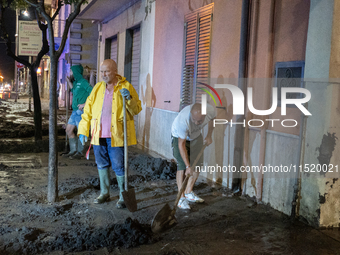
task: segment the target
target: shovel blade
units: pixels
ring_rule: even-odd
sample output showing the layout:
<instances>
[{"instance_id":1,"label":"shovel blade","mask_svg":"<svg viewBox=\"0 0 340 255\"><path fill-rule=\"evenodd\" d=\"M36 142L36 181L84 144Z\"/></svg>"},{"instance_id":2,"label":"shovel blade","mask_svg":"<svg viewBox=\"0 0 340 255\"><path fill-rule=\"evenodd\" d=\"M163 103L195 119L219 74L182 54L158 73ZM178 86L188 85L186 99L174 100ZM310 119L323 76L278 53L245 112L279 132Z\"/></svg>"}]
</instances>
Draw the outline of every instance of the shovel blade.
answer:
<instances>
[{"instance_id":1,"label":"shovel blade","mask_svg":"<svg viewBox=\"0 0 340 255\"><path fill-rule=\"evenodd\" d=\"M177 223L175 216L171 217L171 214L172 210L168 204L165 204L158 212L154 217L154 218L151 225L151 229L153 233L159 233L175 225L176 221Z\"/></svg>"},{"instance_id":2,"label":"shovel blade","mask_svg":"<svg viewBox=\"0 0 340 255\"><path fill-rule=\"evenodd\" d=\"M126 206L130 212L133 212L137 211L137 203L136 199L135 192L134 188L130 188L129 190L125 191L122 192L122 193L124 200Z\"/></svg>"}]
</instances>

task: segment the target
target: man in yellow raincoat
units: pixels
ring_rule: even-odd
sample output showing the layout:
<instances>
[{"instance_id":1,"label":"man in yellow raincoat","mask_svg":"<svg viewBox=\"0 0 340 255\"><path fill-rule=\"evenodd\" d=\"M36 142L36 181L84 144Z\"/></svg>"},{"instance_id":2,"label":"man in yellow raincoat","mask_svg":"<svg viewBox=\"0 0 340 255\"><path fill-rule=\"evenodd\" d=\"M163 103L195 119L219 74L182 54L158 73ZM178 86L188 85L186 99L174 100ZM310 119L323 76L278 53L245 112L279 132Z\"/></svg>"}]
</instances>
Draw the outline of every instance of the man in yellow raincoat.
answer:
<instances>
[{"instance_id":1,"label":"man in yellow raincoat","mask_svg":"<svg viewBox=\"0 0 340 255\"><path fill-rule=\"evenodd\" d=\"M122 194L124 190L124 138L123 115L123 95L126 99L127 119L127 131L128 145L133 145L137 144L133 116L138 114L142 110L141 103L137 93L131 84L123 77L117 74L117 66L114 60L110 59L105 59L101 65L100 70L103 81L96 84L86 102L82 119L79 124L78 131L79 140L84 144L89 136L91 125L91 142L94 152L99 175L101 191L99 197L95 199L94 203L103 203L110 197L109 192L109 185L110 181L109 174L109 167L111 166L115 173L120 191L119 199L117 203L117 208L124 208L125 206Z\"/></svg>"}]
</instances>

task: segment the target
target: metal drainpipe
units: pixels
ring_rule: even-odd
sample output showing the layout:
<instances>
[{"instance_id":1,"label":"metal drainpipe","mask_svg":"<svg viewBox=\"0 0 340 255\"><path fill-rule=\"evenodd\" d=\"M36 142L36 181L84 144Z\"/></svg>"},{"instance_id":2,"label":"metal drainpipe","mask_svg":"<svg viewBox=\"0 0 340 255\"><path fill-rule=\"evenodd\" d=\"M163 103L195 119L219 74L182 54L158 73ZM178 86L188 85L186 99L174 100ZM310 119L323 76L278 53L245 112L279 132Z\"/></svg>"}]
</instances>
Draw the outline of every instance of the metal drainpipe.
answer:
<instances>
[{"instance_id":1,"label":"metal drainpipe","mask_svg":"<svg viewBox=\"0 0 340 255\"><path fill-rule=\"evenodd\" d=\"M272 77L273 60L274 48L274 43L275 35L274 31L275 25L275 0L271 0L270 13L270 27L269 42L268 44L270 48L269 47L269 52L267 60L268 66L267 64L266 76L268 79ZM266 140L266 131L268 126L268 122L264 122L267 123L262 127L261 131L260 152L259 161L259 165L264 165L265 163ZM263 175L259 174L259 179L257 183L257 191L258 189L257 199L258 201L262 201L263 189ZM268 96L267 94L266 108L267 110L270 106L270 98L271 93L270 92ZM271 89L271 82L268 82L268 88Z\"/></svg>"},{"instance_id":2,"label":"metal drainpipe","mask_svg":"<svg viewBox=\"0 0 340 255\"><path fill-rule=\"evenodd\" d=\"M293 219L297 216L299 216L300 196L301 188L301 175L300 171L297 171L296 173L294 186L294 190L292 202L291 217ZM303 165L304 161L305 138L306 129L305 128L307 119L301 111L300 123L299 142L298 152L299 151L300 153L297 161L297 165ZM308 109L308 103L304 106Z\"/></svg>"},{"instance_id":3,"label":"metal drainpipe","mask_svg":"<svg viewBox=\"0 0 340 255\"><path fill-rule=\"evenodd\" d=\"M240 39L240 43L239 64L238 87L242 90L245 97L244 103L245 105L244 109L246 109L247 94L246 91L247 88L245 79L247 75L248 55L249 28L249 16L250 8L249 10L250 3L249 5L250 0L243 0L242 5L241 28ZM243 161L244 137L244 132L245 128L240 124L238 124L235 129L235 143L234 156L233 160L234 164L239 171ZM233 175L232 188L233 192L237 193L241 191L241 181L242 181L240 172L236 172L234 177ZM245 115L236 115L236 122L241 122L245 121Z\"/></svg>"},{"instance_id":4,"label":"metal drainpipe","mask_svg":"<svg viewBox=\"0 0 340 255\"><path fill-rule=\"evenodd\" d=\"M250 8L251 9L250 18L250 36L249 54L248 66L249 64L247 87L252 87L253 85L252 81L255 76L256 49L257 43L257 39L258 41L257 35L259 19L259 0L252 0ZM248 165L249 147L249 128L250 127L246 126L244 132L244 152L243 165ZM242 195L247 195L247 188L246 181L241 184L243 188ZM252 114L246 110L246 124L254 116ZM248 175L246 173L246 180ZM243 176L241 180L244 180Z\"/></svg>"},{"instance_id":5,"label":"metal drainpipe","mask_svg":"<svg viewBox=\"0 0 340 255\"><path fill-rule=\"evenodd\" d=\"M98 23L98 41L97 58L97 68L96 79L96 83L98 83L100 79L100 60L101 50L102 34L102 23ZM116 39L119 40L119 38ZM118 62L117 65L118 67ZM118 60L118 57L117 58Z\"/></svg>"}]
</instances>

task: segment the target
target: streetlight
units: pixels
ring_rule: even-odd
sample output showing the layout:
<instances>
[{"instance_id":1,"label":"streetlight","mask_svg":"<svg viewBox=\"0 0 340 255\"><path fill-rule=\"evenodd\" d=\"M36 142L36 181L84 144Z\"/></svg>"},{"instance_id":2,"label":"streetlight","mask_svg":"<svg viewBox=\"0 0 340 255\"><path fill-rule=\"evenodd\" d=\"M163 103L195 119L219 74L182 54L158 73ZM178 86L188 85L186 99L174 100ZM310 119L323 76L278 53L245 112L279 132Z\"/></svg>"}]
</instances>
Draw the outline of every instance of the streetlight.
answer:
<instances>
[{"instance_id":1,"label":"streetlight","mask_svg":"<svg viewBox=\"0 0 340 255\"><path fill-rule=\"evenodd\" d=\"M22 14L27 17L29 16L29 11L28 13L27 9L23 11L22 10Z\"/></svg>"}]
</instances>

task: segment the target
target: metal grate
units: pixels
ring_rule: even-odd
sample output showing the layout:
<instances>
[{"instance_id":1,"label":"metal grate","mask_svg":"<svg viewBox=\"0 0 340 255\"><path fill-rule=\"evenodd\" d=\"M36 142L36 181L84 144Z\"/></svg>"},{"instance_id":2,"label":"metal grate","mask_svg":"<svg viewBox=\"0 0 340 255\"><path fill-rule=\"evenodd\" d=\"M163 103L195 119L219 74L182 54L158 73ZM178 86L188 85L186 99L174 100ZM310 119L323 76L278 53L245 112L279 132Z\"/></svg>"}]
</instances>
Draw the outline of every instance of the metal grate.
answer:
<instances>
[{"instance_id":1,"label":"metal grate","mask_svg":"<svg viewBox=\"0 0 340 255\"><path fill-rule=\"evenodd\" d=\"M281 88L288 87L304 87L303 83L304 71L304 61L292 61L288 62L277 62L276 64L275 75L275 85L278 89L278 105L281 105ZM301 98L303 97L301 93L287 93L286 98L291 99Z\"/></svg>"}]
</instances>

